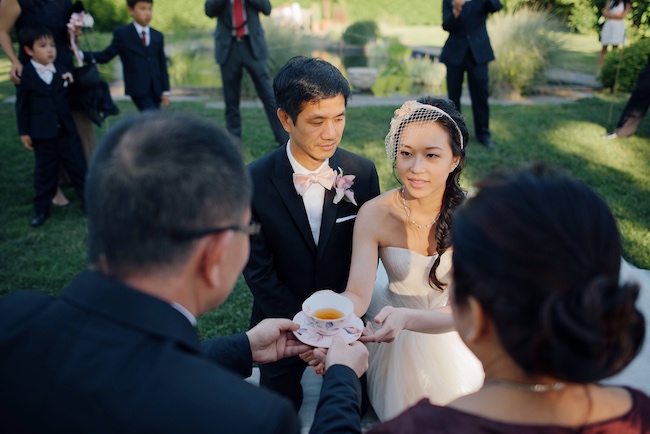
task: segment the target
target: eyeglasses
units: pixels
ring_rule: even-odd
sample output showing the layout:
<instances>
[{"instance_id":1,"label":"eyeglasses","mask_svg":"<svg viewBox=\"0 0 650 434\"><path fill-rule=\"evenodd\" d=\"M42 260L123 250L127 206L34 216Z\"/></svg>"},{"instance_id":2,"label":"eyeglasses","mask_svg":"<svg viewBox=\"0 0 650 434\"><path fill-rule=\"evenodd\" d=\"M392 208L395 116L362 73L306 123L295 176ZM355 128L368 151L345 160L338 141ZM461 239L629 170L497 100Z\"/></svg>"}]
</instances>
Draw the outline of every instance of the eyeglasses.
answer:
<instances>
[{"instance_id":1,"label":"eyeglasses","mask_svg":"<svg viewBox=\"0 0 650 434\"><path fill-rule=\"evenodd\" d=\"M232 231L244 233L250 236L259 234L261 230L261 224L252 221L248 226L234 225L196 230L181 230L172 232L171 235L178 238L183 238L187 239L203 237L207 235L216 234L232 230Z\"/></svg>"}]
</instances>

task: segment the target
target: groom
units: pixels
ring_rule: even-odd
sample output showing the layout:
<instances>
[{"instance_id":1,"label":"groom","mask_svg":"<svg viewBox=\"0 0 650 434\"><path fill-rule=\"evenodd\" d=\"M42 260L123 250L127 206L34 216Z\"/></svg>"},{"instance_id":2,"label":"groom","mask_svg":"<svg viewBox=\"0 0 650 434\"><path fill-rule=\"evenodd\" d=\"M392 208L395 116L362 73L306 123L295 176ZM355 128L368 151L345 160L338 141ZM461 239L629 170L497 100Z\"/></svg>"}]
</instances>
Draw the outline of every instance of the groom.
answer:
<instances>
[{"instance_id":1,"label":"groom","mask_svg":"<svg viewBox=\"0 0 650 434\"><path fill-rule=\"evenodd\" d=\"M359 206L379 194L378 178L374 162L338 148L346 122L346 106L351 93L348 83L337 68L322 59L303 57L295 57L287 62L276 75L273 84L279 119L290 137L287 143L251 164L249 168L254 186L251 218L262 225L261 233L252 237L250 258L243 274L254 298L251 323L255 325L265 318L293 318L301 309L302 302L317 290L328 288L340 293L345 289L350 265L353 227ZM306 364L298 356L260 366L260 384L290 398L297 410L302 405L303 394L300 382ZM353 185L344 185L351 177L341 178L353 174Z\"/></svg>"}]
</instances>

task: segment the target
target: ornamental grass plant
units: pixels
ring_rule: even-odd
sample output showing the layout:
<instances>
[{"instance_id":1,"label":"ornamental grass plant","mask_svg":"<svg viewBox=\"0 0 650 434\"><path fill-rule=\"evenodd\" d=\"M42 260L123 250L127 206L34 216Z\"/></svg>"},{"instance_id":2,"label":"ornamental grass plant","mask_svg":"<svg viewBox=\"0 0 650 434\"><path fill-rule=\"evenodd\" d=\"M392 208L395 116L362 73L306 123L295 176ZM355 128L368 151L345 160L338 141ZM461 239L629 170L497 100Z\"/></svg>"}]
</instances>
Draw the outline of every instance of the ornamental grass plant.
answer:
<instances>
[{"instance_id":1,"label":"ornamental grass plant","mask_svg":"<svg viewBox=\"0 0 650 434\"><path fill-rule=\"evenodd\" d=\"M502 99L504 94L509 94L514 99L529 92L542 76L545 70L553 60L553 56L562 48L563 40L562 25L547 11L524 7L500 12L490 16L487 25L488 31L496 60L489 63L489 77L492 96Z\"/></svg>"}]
</instances>

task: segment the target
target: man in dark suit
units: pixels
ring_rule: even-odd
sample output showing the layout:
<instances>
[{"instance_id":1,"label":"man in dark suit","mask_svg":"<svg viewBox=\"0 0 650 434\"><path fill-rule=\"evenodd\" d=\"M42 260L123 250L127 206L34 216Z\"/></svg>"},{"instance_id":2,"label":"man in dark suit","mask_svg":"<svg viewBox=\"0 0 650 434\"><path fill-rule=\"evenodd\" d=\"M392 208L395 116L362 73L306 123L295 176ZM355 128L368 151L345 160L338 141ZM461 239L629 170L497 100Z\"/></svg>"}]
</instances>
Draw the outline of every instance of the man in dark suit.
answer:
<instances>
[{"instance_id":1,"label":"man in dark suit","mask_svg":"<svg viewBox=\"0 0 650 434\"><path fill-rule=\"evenodd\" d=\"M349 85L338 69L326 61L304 57L292 58L279 70L273 82L279 118L290 137L289 142L251 164L249 168L254 187L252 210L253 220L261 224L262 232L251 238L251 256L243 274L254 297L251 321L252 326L265 318L293 318L301 309L302 302L317 290L328 288L340 293L345 289L350 265L353 227L358 208L380 193L375 165L369 160L338 148L346 122L346 107L350 92ZM298 356L262 366L260 384L291 398L296 408L300 408L303 396L300 380L306 365ZM355 203L345 200L335 201L340 174L355 175L353 189Z\"/></svg>"},{"instance_id":2,"label":"man in dark suit","mask_svg":"<svg viewBox=\"0 0 650 434\"><path fill-rule=\"evenodd\" d=\"M153 112L123 120L109 131L96 151L88 180L88 231L90 270L80 273L59 298L36 292L15 292L0 299L0 432L133 433L300 433L300 422L289 401L240 379L251 372L252 363L266 363L310 349L291 334L299 326L286 319L269 319L245 333L203 342L202 349L195 328L195 317L223 303L247 260L250 235L259 228L250 224L251 187L240 152L226 132L204 120L186 114ZM327 353L327 371L313 432L337 432L341 423L356 423L359 417L359 379L367 367L368 352L360 342L349 345L338 339Z\"/></svg>"},{"instance_id":3,"label":"man in dark suit","mask_svg":"<svg viewBox=\"0 0 650 434\"><path fill-rule=\"evenodd\" d=\"M488 63L494 59L494 55L486 28L486 21L489 14L500 10L502 6L499 0L443 0L443 29L450 33L443 49L439 60L447 66L447 80L448 96L460 111L460 101L464 76L467 71L467 80L471 99L476 138L480 143L489 148L495 147L489 129L489 114Z\"/></svg>"},{"instance_id":4,"label":"man in dark suit","mask_svg":"<svg viewBox=\"0 0 650 434\"><path fill-rule=\"evenodd\" d=\"M68 174L77 194L84 201L84 181L87 169L79 136L69 106L68 85L72 76L59 62L55 64L57 51L52 32L44 27L25 27L20 31L21 48L30 56L30 61L25 63L21 77L21 84L17 86L15 110L20 138L23 145L26 149L34 152L35 163L34 174L34 183L35 195L33 201L34 215L29 225L35 228L42 226L48 217L52 201L56 194L58 185L59 165L63 166Z\"/></svg>"},{"instance_id":5,"label":"man in dark suit","mask_svg":"<svg viewBox=\"0 0 650 434\"><path fill-rule=\"evenodd\" d=\"M133 17L134 21L130 24L114 28L112 43L104 50L100 52L84 52L84 58L86 62L106 63L119 54L122 63L125 94L129 95L139 110L159 109L161 104L166 108L169 104L170 87L164 48L164 39L163 34L149 26L152 16L153 0L127 0L129 14Z\"/></svg>"},{"instance_id":6,"label":"man in dark suit","mask_svg":"<svg viewBox=\"0 0 650 434\"><path fill-rule=\"evenodd\" d=\"M613 132L605 134L604 137L609 139L620 138L626 138L634 134L647 112L650 106L650 55L647 64L640 74L636 86L631 95L620 117L616 128Z\"/></svg>"},{"instance_id":7,"label":"man in dark suit","mask_svg":"<svg viewBox=\"0 0 650 434\"><path fill-rule=\"evenodd\" d=\"M271 80L267 62L268 52L263 29L260 22L259 14L270 15L271 5L269 0L207 0L205 4L205 12L208 17L218 17L215 35L215 61L220 65L226 109L225 114L227 128L230 133L241 138L242 132L241 119L239 107L240 101L242 73L244 68L248 71L254 83L258 95L263 105L277 144L284 145L288 137L276 115L276 103L271 85Z\"/></svg>"}]
</instances>

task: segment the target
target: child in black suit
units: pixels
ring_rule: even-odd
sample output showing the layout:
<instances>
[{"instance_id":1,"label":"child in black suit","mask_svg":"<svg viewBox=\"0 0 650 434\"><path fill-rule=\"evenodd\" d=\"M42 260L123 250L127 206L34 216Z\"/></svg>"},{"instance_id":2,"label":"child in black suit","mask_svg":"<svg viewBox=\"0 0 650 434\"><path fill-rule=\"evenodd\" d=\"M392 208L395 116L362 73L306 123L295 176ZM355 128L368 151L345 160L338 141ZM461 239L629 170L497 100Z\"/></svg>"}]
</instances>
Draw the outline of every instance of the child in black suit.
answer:
<instances>
[{"instance_id":1,"label":"child in black suit","mask_svg":"<svg viewBox=\"0 0 650 434\"><path fill-rule=\"evenodd\" d=\"M169 103L169 81L164 46L163 34L149 26L152 16L153 0L127 0L128 12L133 18L133 23L115 28L111 44L103 52L84 53L84 61L89 62L93 58L99 63L106 63L119 54L123 67L123 75L126 94L131 96L134 103L140 111L151 109L159 109L161 104L166 108Z\"/></svg>"},{"instance_id":2,"label":"child in black suit","mask_svg":"<svg viewBox=\"0 0 650 434\"><path fill-rule=\"evenodd\" d=\"M68 103L68 84L73 76L59 64L54 64L57 52L52 32L45 27L26 27L20 33L20 44L32 60L24 65L20 84L17 88L15 105L19 134L23 145L26 149L34 151L35 160L34 179L35 196L34 201L34 216L29 225L35 228L43 225L49 214L51 204L57 190L59 169L59 163L64 166L79 197L84 200L84 181L87 168L80 139Z\"/></svg>"}]
</instances>

